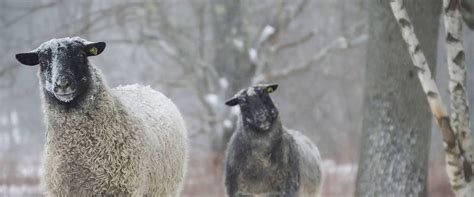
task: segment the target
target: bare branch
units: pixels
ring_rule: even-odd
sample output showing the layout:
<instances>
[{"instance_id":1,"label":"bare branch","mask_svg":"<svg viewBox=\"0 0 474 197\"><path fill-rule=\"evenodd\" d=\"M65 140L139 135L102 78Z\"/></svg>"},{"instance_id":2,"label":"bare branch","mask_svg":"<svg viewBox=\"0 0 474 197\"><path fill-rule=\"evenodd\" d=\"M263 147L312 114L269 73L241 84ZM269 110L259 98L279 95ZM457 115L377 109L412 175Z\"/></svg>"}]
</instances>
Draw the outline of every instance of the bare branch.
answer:
<instances>
[{"instance_id":1,"label":"bare branch","mask_svg":"<svg viewBox=\"0 0 474 197\"><path fill-rule=\"evenodd\" d=\"M52 31L60 35L65 34L72 29L80 34L90 33L94 26L98 25L100 20L106 20L118 12L122 12L127 9L131 9L138 8L148 5L144 2L127 2L125 3L119 4L102 9L99 9L88 13L78 18L75 18L62 24L57 28ZM108 23L101 28L94 31L105 30L109 28ZM79 26L76 24L81 24ZM129 22L131 21L126 21Z\"/></svg>"},{"instance_id":2,"label":"bare branch","mask_svg":"<svg viewBox=\"0 0 474 197\"><path fill-rule=\"evenodd\" d=\"M335 51L349 49L357 46L366 42L368 38L367 34L364 33L356 37L350 38L348 39L344 37L340 37L336 39L326 46L321 49L307 62L299 65L291 66L285 68L281 70L272 71L268 73L256 73L253 79L253 83L259 83L265 81L269 81L289 76L293 74L307 70L317 62L321 61L331 53ZM361 23L357 23L353 26L360 26ZM350 29L354 30L357 28L352 28Z\"/></svg>"},{"instance_id":3,"label":"bare branch","mask_svg":"<svg viewBox=\"0 0 474 197\"><path fill-rule=\"evenodd\" d=\"M254 48L257 50L259 50L262 45L274 34L276 30L275 27L274 27L270 25L266 25L261 32L257 40Z\"/></svg>"},{"instance_id":4,"label":"bare branch","mask_svg":"<svg viewBox=\"0 0 474 197\"><path fill-rule=\"evenodd\" d=\"M287 23L287 27L294 19L299 17L304 11L305 8L308 7L309 0L303 0L298 6L292 14L290 18L290 20L288 24Z\"/></svg>"},{"instance_id":5,"label":"bare branch","mask_svg":"<svg viewBox=\"0 0 474 197\"><path fill-rule=\"evenodd\" d=\"M325 58L328 54L328 53L333 51L337 49L343 49L347 48L346 39L341 37L341 38L335 40L327 46L322 49L314 56L307 62L300 65L292 66L290 66L281 70L273 71L269 73L258 75L254 78L254 82L257 83L264 81L270 81L278 79L284 77L286 77L292 74L307 70L308 69L315 63Z\"/></svg>"},{"instance_id":6,"label":"bare branch","mask_svg":"<svg viewBox=\"0 0 474 197\"><path fill-rule=\"evenodd\" d=\"M265 23L264 27L269 26L273 27L275 31L271 35L267 40L275 44L281 34L282 33L287 30L290 24L304 12L304 10L309 2L309 0L304 0L299 3L296 7L296 8L291 11L289 9L287 3L290 1L282 0L278 3L279 5L275 14L271 17L270 21Z\"/></svg>"},{"instance_id":7,"label":"bare branch","mask_svg":"<svg viewBox=\"0 0 474 197\"><path fill-rule=\"evenodd\" d=\"M264 74L263 71L259 73L255 73L253 80L256 83L270 80L274 80L279 78L286 77L295 73L307 70L315 63L322 60L330 53L339 50L348 49L359 45L365 43L368 39L368 35L364 33L360 35L356 36L352 36L359 28L365 26L364 20L356 23L350 28L350 32L347 34L351 36L348 38L344 37L340 37L336 39L327 46L323 48L314 56L307 62L300 65L290 66L281 70L277 71L273 71L269 73ZM297 41L292 45L296 46L303 43L307 41L315 35L308 34L308 35ZM316 30L314 30L312 34L316 34Z\"/></svg>"},{"instance_id":8,"label":"bare branch","mask_svg":"<svg viewBox=\"0 0 474 197\"><path fill-rule=\"evenodd\" d=\"M317 29L313 29L313 30L309 32L300 38L294 41L277 46L274 47L274 51L277 52L277 53L287 49L293 48L298 46L309 41L310 40L318 33L318 31Z\"/></svg>"},{"instance_id":9,"label":"bare branch","mask_svg":"<svg viewBox=\"0 0 474 197\"><path fill-rule=\"evenodd\" d=\"M248 55L250 60L253 65L257 67L257 69L258 71L261 66L263 65L259 63L261 48L269 39L275 32L275 28L274 27L270 25L266 25L263 29L259 35L257 40L253 48L250 48L248 51Z\"/></svg>"},{"instance_id":10,"label":"bare branch","mask_svg":"<svg viewBox=\"0 0 474 197\"><path fill-rule=\"evenodd\" d=\"M37 12L42 10L48 8L55 6L58 2L57 1L55 2L51 2L47 3L37 6L34 7L26 11L22 14L18 16L7 21L3 26L5 28L6 28L27 17L31 15L36 13Z\"/></svg>"},{"instance_id":11,"label":"bare branch","mask_svg":"<svg viewBox=\"0 0 474 197\"><path fill-rule=\"evenodd\" d=\"M308 0L304 0L300 2L296 8L297 9L293 9L281 22L282 22L279 27L282 30L287 29L292 22L302 14L310 1ZM283 1L282 6L283 6L282 11L286 8L283 7L286 5L285 2L286 1Z\"/></svg>"},{"instance_id":12,"label":"bare branch","mask_svg":"<svg viewBox=\"0 0 474 197\"><path fill-rule=\"evenodd\" d=\"M193 13L197 21L199 33L198 38L198 49L200 58L204 58L205 56L205 30L206 27L205 18L206 4L200 5L195 1L190 1L192 9L193 9Z\"/></svg>"},{"instance_id":13,"label":"bare branch","mask_svg":"<svg viewBox=\"0 0 474 197\"><path fill-rule=\"evenodd\" d=\"M184 33L186 32L181 31L171 23L168 17L169 16L164 9L164 7L159 0L155 0L154 3L158 5L155 7L159 10L157 12L158 16L157 18L159 21L159 29L163 36L165 36L167 40L174 44L175 47L180 49L183 51L188 47L183 47L183 43L190 43L190 41L194 40Z\"/></svg>"},{"instance_id":14,"label":"bare branch","mask_svg":"<svg viewBox=\"0 0 474 197\"><path fill-rule=\"evenodd\" d=\"M302 13L309 2L308 0L304 0L295 7L297 8L291 11L293 12L288 11L287 1L283 0L279 2L279 6L276 12L269 23L265 24L262 29L255 42L254 46L248 50L248 54L251 64L256 67L254 75L253 83L261 82L264 76L263 73L267 65L266 56L268 52L273 53L275 52L277 47L273 46L277 41L280 34L284 32L288 27L290 23ZM285 44L283 48L290 47L295 47L298 45L308 41L316 34L315 29L296 41L292 43ZM264 47L262 47L266 45L268 50ZM265 44L270 43L270 46Z\"/></svg>"}]
</instances>

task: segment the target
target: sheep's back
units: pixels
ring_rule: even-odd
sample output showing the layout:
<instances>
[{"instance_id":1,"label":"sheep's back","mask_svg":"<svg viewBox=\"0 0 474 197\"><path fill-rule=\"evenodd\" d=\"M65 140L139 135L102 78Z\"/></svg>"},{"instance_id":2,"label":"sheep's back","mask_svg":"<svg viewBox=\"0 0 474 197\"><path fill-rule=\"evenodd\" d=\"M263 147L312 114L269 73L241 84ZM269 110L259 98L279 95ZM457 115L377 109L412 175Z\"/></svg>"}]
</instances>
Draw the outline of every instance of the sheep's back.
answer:
<instances>
[{"instance_id":1,"label":"sheep's back","mask_svg":"<svg viewBox=\"0 0 474 197\"><path fill-rule=\"evenodd\" d=\"M121 102L131 115L136 116L144 126L143 133L140 137L144 143L143 171L150 176L146 178L148 183L142 185L149 185L145 189L158 196L162 196L172 194L177 195L181 189L186 167L186 159L187 147L185 123L178 109L169 98L147 86L132 85L118 87L113 89L113 93Z\"/></svg>"},{"instance_id":2,"label":"sheep's back","mask_svg":"<svg viewBox=\"0 0 474 197\"><path fill-rule=\"evenodd\" d=\"M293 137L296 143L297 149L300 156L299 158L300 162L300 185L299 194L305 196L309 194L313 196L320 193L321 186L322 182L322 172L321 159L319 151L315 144L308 138L304 135L297 131L293 130L287 130Z\"/></svg>"}]
</instances>

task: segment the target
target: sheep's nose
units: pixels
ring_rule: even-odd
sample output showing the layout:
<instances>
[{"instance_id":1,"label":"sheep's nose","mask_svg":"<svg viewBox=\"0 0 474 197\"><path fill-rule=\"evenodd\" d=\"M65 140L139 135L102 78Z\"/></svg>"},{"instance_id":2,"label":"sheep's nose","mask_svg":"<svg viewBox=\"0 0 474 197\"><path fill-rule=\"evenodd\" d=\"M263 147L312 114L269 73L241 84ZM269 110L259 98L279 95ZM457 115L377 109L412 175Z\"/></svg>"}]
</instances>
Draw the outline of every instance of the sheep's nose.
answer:
<instances>
[{"instance_id":1,"label":"sheep's nose","mask_svg":"<svg viewBox=\"0 0 474 197\"><path fill-rule=\"evenodd\" d=\"M69 87L70 85L70 80L69 80L65 78L62 78L57 80L55 86L56 84L56 87L63 89L65 89Z\"/></svg>"},{"instance_id":2,"label":"sheep's nose","mask_svg":"<svg viewBox=\"0 0 474 197\"><path fill-rule=\"evenodd\" d=\"M61 94L73 92L75 91L74 85L70 79L66 77L61 77L55 81L54 89L53 89L55 93L63 93Z\"/></svg>"},{"instance_id":3,"label":"sheep's nose","mask_svg":"<svg viewBox=\"0 0 474 197\"><path fill-rule=\"evenodd\" d=\"M265 113L262 112L257 115L257 119L260 121L265 121L266 117Z\"/></svg>"}]
</instances>

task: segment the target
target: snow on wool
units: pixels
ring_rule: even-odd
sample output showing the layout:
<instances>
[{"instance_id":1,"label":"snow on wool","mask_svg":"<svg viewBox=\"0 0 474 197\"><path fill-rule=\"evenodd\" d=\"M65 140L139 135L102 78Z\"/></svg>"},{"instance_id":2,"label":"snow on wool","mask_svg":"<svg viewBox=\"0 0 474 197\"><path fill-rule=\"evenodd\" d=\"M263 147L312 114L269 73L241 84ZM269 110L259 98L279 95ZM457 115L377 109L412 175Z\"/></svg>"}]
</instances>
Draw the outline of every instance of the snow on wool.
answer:
<instances>
[{"instance_id":1,"label":"snow on wool","mask_svg":"<svg viewBox=\"0 0 474 197\"><path fill-rule=\"evenodd\" d=\"M230 106L240 105L240 113L235 130L226 150L225 173L225 184L228 196L252 195L285 196L318 196L321 190L322 176L322 167L320 154L318 149L311 140L299 132L285 128L282 124L277 110L268 94L275 90L278 85L257 85L240 91L225 103Z\"/></svg>"},{"instance_id":2,"label":"snow on wool","mask_svg":"<svg viewBox=\"0 0 474 197\"><path fill-rule=\"evenodd\" d=\"M31 53L18 54L17 59L23 63L34 64L34 55L38 53L40 61L42 57L46 57L47 63L41 62L39 74L42 101L47 129L47 138L43 166L42 181L49 196L92 196L99 195L126 196L179 196L182 186L186 169L187 147L187 141L185 123L179 111L169 98L151 88L138 85L121 86L113 89L109 88L100 70L88 61L87 57L81 57L83 47L89 47L91 43L76 37L49 40ZM77 77L85 89L81 94L76 95L69 100L60 99L55 93L55 78L68 74L62 71L70 65L62 63L66 58L85 58L78 61L84 63L72 66L85 68L84 76ZM103 42L102 49L92 48L88 55L98 55L105 46ZM49 69L52 73L47 75ZM78 54L73 54L79 49Z\"/></svg>"}]
</instances>

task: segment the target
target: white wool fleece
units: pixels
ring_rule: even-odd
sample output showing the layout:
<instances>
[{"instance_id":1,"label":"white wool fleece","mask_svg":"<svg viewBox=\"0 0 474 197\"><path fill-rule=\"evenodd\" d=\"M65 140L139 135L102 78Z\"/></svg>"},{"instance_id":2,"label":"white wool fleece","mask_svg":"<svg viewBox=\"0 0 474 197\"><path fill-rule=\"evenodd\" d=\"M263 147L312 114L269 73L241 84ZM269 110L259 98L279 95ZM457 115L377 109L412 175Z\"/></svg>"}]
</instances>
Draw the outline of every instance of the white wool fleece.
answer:
<instances>
[{"instance_id":1,"label":"white wool fleece","mask_svg":"<svg viewBox=\"0 0 474 197\"><path fill-rule=\"evenodd\" d=\"M92 86L78 108L65 109L55 103L49 102L42 96L47 127L47 140L43 165L44 173L43 182L50 196L94 196L101 195L124 196L179 196L182 186L186 169L187 153L187 141L185 124L176 106L164 95L147 87L136 85L120 87L110 90L99 70L94 65L90 65Z\"/></svg>"}]
</instances>

